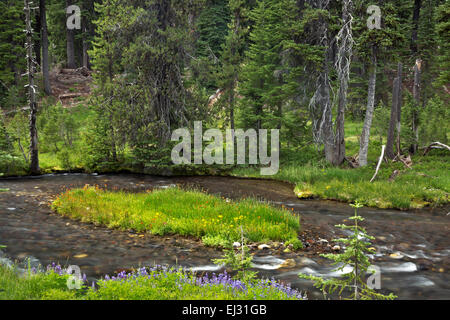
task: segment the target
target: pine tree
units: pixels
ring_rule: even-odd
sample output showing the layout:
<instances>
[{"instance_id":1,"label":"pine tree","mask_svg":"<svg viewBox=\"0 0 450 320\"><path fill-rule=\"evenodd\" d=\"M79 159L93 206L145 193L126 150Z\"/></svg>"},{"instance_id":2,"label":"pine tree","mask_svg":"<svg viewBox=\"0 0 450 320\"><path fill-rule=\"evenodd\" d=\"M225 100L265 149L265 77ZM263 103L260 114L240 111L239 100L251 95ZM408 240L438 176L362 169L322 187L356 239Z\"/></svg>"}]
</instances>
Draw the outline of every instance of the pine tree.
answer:
<instances>
[{"instance_id":1,"label":"pine tree","mask_svg":"<svg viewBox=\"0 0 450 320\"><path fill-rule=\"evenodd\" d=\"M221 59L222 49L228 30L227 26L230 21L230 14L227 0L209 0L206 4L206 8L202 10L200 16L198 17L196 29L198 34L197 45L197 56L204 57L208 57L211 59Z\"/></svg>"},{"instance_id":2,"label":"pine tree","mask_svg":"<svg viewBox=\"0 0 450 320\"><path fill-rule=\"evenodd\" d=\"M438 66L439 74L436 80L436 87L442 87L448 95L450 91L449 87L450 79L450 2L446 1L445 3L441 5L437 8L436 17L437 24L436 26L436 30L438 37L439 48L438 53Z\"/></svg>"},{"instance_id":3,"label":"pine tree","mask_svg":"<svg viewBox=\"0 0 450 320\"><path fill-rule=\"evenodd\" d=\"M363 207L358 202L350 205L355 208L354 216L348 219L354 221L354 225L336 225L339 229L351 231L351 235L346 238L335 239L335 241L342 243L345 247L345 251L340 254L322 254L323 257L333 260L333 265L337 266L334 271L339 271L343 273L341 279L326 279L315 276L303 274L299 274L300 278L306 279L314 281L314 286L322 290L324 295L331 294L337 292L340 298L346 290L350 292L348 298L355 300L370 300L374 299L387 300L392 300L397 297L393 294L385 295L378 293L372 288L371 289L364 280L366 273L370 271L370 261L368 255L373 253L370 241L374 239L373 237L368 235L365 229L358 224L365 219L358 215L357 209ZM350 266L351 271L345 272L343 269Z\"/></svg>"},{"instance_id":4,"label":"pine tree","mask_svg":"<svg viewBox=\"0 0 450 320\"><path fill-rule=\"evenodd\" d=\"M9 95L13 93L12 86L18 86L20 82L20 75L25 71L25 61L23 58L25 55L24 41L25 43L25 35L23 31L25 27L23 15L23 3L19 1L8 0L0 2L0 103L2 107L9 106L7 99Z\"/></svg>"},{"instance_id":5,"label":"pine tree","mask_svg":"<svg viewBox=\"0 0 450 320\"><path fill-rule=\"evenodd\" d=\"M280 69L281 63L282 42L287 38L285 33L284 16L287 1L261 0L257 5L250 13L250 17L254 22L253 29L250 35L250 45L246 55L246 62L241 74L242 80L240 92L244 97L242 101L241 115L243 123L246 128L252 128L256 129L281 127L282 115L282 109L285 97L283 89L283 78L276 71Z\"/></svg>"},{"instance_id":6,"label":"pine tree","mask_svg":"<svg viewBox=\"0 0 450 320\"><path fill-rule=\"evenodd\" d=\"M231 13L231 21L228 27L229 29L222 51L222 69L221 75L219 78L219 86L225 91L222 99L227 107L225 107L229 116L230 128L235 130L235 116L236 92L244 56L248 34L248 29L246 25L248 20L248 7L246 7L246 2L242 0L229 0L229 9Z\"/></svg>"}]
</instances>

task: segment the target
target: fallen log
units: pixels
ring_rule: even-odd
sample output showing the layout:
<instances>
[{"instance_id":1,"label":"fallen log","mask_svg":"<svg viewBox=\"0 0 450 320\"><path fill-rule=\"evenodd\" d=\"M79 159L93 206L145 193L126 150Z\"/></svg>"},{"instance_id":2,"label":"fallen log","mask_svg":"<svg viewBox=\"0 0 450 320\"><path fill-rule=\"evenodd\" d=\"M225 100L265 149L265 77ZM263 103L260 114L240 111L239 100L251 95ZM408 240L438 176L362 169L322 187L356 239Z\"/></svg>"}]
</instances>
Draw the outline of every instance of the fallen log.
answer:
<instances>
[{"instance_id":1,"label":"fallen log","mask_svg":"<svg viewBox=\"0 0 450 320\"><path fill-rule=\"evenodd\" d=\"M61 100L64 99L68 99L80 97L83 95L80 93L65 93L67 94L63 94L59 95L59 99Z\"/></svg>"},{"instance_id":2,"label":"fallen log","mask_svg":"<svg viewBox=\"0 0 450 320\"><path fill-rule=\"evenodd\" d=\"M432 142L428 147L424 147L425 151L424 150L423 156L424 156L430 151L433 149L448 149L446 150L450 151L450 147L442 143L438 142Z\"/></svg>"},{"instance_id":3,"label":"fallen log","mask_svg":"<svg viewBox=\"0 0 450 320\"><path fill-rule=\"evenodd\" d=\"M373 182L373 181L376 177L379 171L379 169L384 158L385 151L386 147L386 145L383 145L382 148L381 155L378 162L375 173L371 180L369 181L372 182Z\"/></svg>"}]
</instances>

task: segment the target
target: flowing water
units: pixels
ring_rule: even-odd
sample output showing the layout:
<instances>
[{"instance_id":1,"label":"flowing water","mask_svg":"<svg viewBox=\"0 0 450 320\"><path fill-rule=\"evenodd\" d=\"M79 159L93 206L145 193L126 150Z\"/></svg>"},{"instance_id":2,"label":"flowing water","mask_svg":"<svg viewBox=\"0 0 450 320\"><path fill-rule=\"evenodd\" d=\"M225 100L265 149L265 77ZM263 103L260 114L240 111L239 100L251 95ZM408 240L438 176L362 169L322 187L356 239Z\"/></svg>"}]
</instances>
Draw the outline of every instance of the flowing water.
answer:
<instances>
[{"instance_id":1,"label":"flowing water","mask_svg":"<svg viewBox=\"0 0 450 320\"><path fill-rule=\"evenodd\" d=\"M52 212L48 205L57 194L68 188L81 187L87 184L96 185L113 190L119 189L137 192L155 188L165 188L177 185L200 189L210 193L233 199L252 197L285 207L301 215L304 243L315 243L303 251L295 253L286 253L281 250L257 250L254 259L255 268L261 276L272 277L291 283L293 287L307 291L310 298L321 298L322 294L311 287L311 282L297 278L299 272L332 277L340 276L333 270L329 260L319 257L316 251L318 242L328 251L333 239L342 235L334 226L353 214L353 209L346 204L329 201L300 200L295 197L292 186L283 182L225 177L159 177L127 174L113 175L63 174L0 180L0 187L9 190L0 194L0 244L7 246L0 255L0 261L7 262L6 256L18 261L31 257L31 263L46 265L52 262L58 262L64 265L79 265L82 272L92 279L127 268L157 264L181 265L199 271L221 271L220 267L212 264L211 259L221 256L220 250L204 247L197 240L180 237L159 237L112 230L70 220ZM377 250L372 263L381 269L381 282L382 292L393 292L402 299L450 299L449 265L450 241L448 237L450 224L449 206L442 208L404 211L363 208L358 212L366 219L363 224L369 234L377 238L372 242ZM283 266L287 259L291 262L289 267Z\"/></svg>"}]
</instances>

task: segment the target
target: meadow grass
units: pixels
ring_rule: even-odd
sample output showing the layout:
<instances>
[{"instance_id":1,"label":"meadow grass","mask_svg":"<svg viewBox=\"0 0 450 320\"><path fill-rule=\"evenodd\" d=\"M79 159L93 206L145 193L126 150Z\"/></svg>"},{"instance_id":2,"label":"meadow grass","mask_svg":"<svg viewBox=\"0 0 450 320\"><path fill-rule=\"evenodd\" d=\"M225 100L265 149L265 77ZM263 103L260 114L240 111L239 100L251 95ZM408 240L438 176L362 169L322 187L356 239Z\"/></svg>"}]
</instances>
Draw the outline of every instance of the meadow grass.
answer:
<instances>
[{"instance_id":1,"label":"meadow grass","mask_svg":"<svg viewBox=\"0 0 450 320\"><path fill-rule=\"evenodd\" d=\"M418 156L413 158L413 164L412 169L407 169L402 163L383 163L379 173L374 182L370 182L375 170L375 163L364 168L356 169L333 167L322 164L301 164L293 162L282 164L278 173L270 178L295 183L295 192L299 198L317 198L349 202L358 201L367 206L382 208L395 208L399 209L420 208L430 205L437 205L449 203L450 181L450 167L449 156L428 156L424 157ZM238 168L233 171L233 175L243 177L260 177L258 168ZM393 181L388 180L394 170L400 171L400 175Z\"/></svg>"},{"instance_id":2,"label":"meadow grass","mask_svg":"<svg viewBox=\"0 0 450 320\"><path fill-rule=\"evenodd\" d=\"M63 290L67 288L66 281L66 277L61 276L54 272L46 274L42 273L35 273L28 272L25 274L20 275L15 268L11 268L6 266L0 265L0 300L32 300L41 299L44 292L51 290Z\"/></svg>"},{"instance_id":3,"label":"meadow grass","mask_svg":"<svg viewBox=\"0 0 450 320\"><path fill-rule=\"evenodd\" d=\"M96 286L89 286L88 281L81 281L79 290L69 290L67 283L69 277L60 266L50 267L44 272L33 272L29 271L20 275L15 269L0 265L0 300L187 300L296 300L304 298L301 293L287 285L282 284L273 280L261 279L256 279L245 282L232 278L226 273L211 276L205 275L199 278L196 274L185 270L165 267L141 268L131 273L120 273L114 277L105 276L105 278L96 282Z\"/></svg>"},{"instance_id":4,"label":"meadow grass","mask_svg":"<svg viewBox=\"0 0 450 320\"><path fill-rule=\"evenodd\" d=\"M53 202L52 207L59 214L83 221L97 223L112 228L127 230L132 229L138 232L150 232L157 235L175 234L185 236L193 236L202 240L206 245L224 245L228 242L240 240L240 226L242 226L247 239L252 242L275 241L289 241L298 242L297 236L300 228L300 218L288 210L275 208L266 203L261 203L253 199L247 199L237 202L196 191L185 191L178 188L161 189L142 193L113 192L86 186L86 188L69 190L62 194Z\"/></svg>"}]
</instances>

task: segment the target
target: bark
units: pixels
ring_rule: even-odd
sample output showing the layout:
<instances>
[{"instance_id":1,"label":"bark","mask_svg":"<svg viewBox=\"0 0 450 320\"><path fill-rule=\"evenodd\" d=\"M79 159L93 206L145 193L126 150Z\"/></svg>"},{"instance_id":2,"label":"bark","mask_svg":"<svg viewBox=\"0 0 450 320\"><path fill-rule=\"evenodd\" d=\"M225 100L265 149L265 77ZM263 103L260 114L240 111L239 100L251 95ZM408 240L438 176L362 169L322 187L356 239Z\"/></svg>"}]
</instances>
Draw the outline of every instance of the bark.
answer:
<instances>
[{"instance_id":1,"label":"bark","mask_svg":"<svg viewBox=\"0 0 450 320\"><path fill-rule=\"evenodd\" d=\"M401 101L402 71L402 65L400 62L398 65L397 77L394 79L391 112L389 127L387 138L386 149L386 154L388 158L393 159L395 158L394 148L393 148L395 137L395 131L397 131L397 153L400 154L400 129L401 107Z\"/></svg>"},{"instance_id":2,"label":"bark","mask_svg":"<svg viewBox=\"0 0 450 320\"><path fill-rule=\"evenodd\" d=\"M30 151L30 170L31 174L40 174L38 152L38 141L36 123L37 108L36 97L36 87L34 83L35 66L36 64L33 57L33 43L32 36L33 32L31 24L31 11L28 0L24 0L24 5L26 28L26 40L27 60L27 64L28 86L30 111L29 122L30 146L29 153Z\"/></svg>"},{"instance_id":3,"label":"bark","mask_svg":"<svg viewBox=\"0 0 450 320\"><path fill-rule=\"evenodd\" d=\"M403 66L401 62L398 65L398 74L399 82L397 104L397 116L396 131L397 135L396 144L397 154L400 155L401 153L401 146L400 142L401 130L401 121L402 99L402 70Z\"/></svg>"},{"instance_id":4,"label":"bark","mask_svg":"<svg viewBox=\"0 0 450 320\"><path fill-rule=\"evenodd\" d=\"M421 0L415 0L414 5L413 20L412 25L413 25L412 29L411 40L410 48L413 55L414 56L416 55L418 50L417 45L418 34L419 22L421 7Z\"/></svg>"},{"instance_id":5,"label":"bark","mask_svg":"<svg viewBox=\"0 0 450 320\"><path fill-rule=\"evenodd\" d=\"M50 82L49 77L49 59L48 48L49 44L48 39L48 34L46 18L46 5L45 0L40 0L40 9L41 29L41 33L42 55L42 69L44 84L44 91L47 95L51 95L52 91Z\"/></svg>"},{"instance_id":6,"label":"bark","mask_svg":"<svg viewBox=\"0 0 450 320\"><path fill-rule=\"evenodd\" d=\"M313 136L314 142L318 145L324 144L324 152L325 158L329 163L333 163L334 155L334 137L332 117L331 85L329 75L329 65L332 59L330 42L328 38L328 26L326 20L321 18L318 24L318 42L324 49L323 68L316 79L315 92L309 104L313 120ZM318 9L327 10L329 1L324 0L317 2L310 3L313 7Z\"/></svg>"},{"instance_id":7,"label":"bark","mask_svg":"<svg viewBox=\"0 0 450 320\"><path fill-rule=\"evenodd\" d=\"M230 126L233 131L235 129L235 125L234 108L234 85L231 89L230 87L229 98L230 116Z\"/></svg>"},{"instance_id":8,"label":"bark","mask_svg":"<svg viewBox=\"0 0 450 320\"><path fill-rule=\"evenodd\" d=\"M342 97L339 100L336 122L336 127L335 146L334 155L332 163L336 166L342 164L345 158L345 132L344 128L345 120L345 113L346 99L344 99L343 95L347 95L341 87L339 95Z\"/></svg>"},{"instance_id":9,"label":"bark","mask_svg":"<svg viewBox=\"0 0 450 320\"><path fill-rule=\"evenodd\" d=\"M419 122L419 114L418 110L420 103L420 89L421 67L422 61L417 58L414 70L414 81L413 92L414 106L412 118L412 122L413 138L414 140L410 148L410 153L415 154L418 150L418 144L419 136L418 132Z\"/></svg>"},{"instance_id":10,"label":"bark","mask_svg":"<svg viewBox=\"0 0 450 320\"><path fill-rule=\"evenodd\" d=\"M75 69L76 67L75 59L74 38L74 30L69 30L71 29L66 28L66 38L67 64L67 68L71 69ZM72 4L72 0L66 0L66 7L68 7Z\"/></svg>"},{"instance_id":11,"label":"bark","mask_svg":"<svg viewBox=\"0 0 450 320\"><path fill-rule=\"evenodd\" d=\"M86 38L87 31L85 28L84 32L83 45L82 51L83 49L83 67L89 69L89 63L88 46L88 42Z\"/></svg>"},{"instance_id":12,"label":"bark","mask_svg":"<svg viewBox=\"0 0 450 320\"><path fill-rule=\"evenodd\" d=\"M36 37L35 40L34 50L35 60L38 65L41 65L41 37ZM33 29L36 30L38 31L36 32L40 32L42 26L41 24L41 20L40 7L39 10L35 10L34 15L35 13L35 23Z\"/></svg>"},{"instance_id":13,"label":"bark","mask_svg":"<svg viewBox=\"0 0 450 320\"><path fill-rule=\"evenodd\" d=\"M345 132L344 128L345 120L345 110L347 103L347 96L350 67L352 56L353 43L354 43L352 35L352 22L353 18L351 14L353 4L351 0L344 0L343 3L342 15L343 25L337 36L338 50L337 55L337 59L335 64L339 82L338 105L336 123L335 146L334 155L332 163L335 165L339 165L343 163L345 159Z\"/></svg>"},{"instance_id":14,"label":"bark","mask_svg":"<svg viewBox=\"0 0 450 320\"><path fill-rule=\"evenodd\" d=\"M377 69L377 59L375 50L373 47L372 66L372 71L370 75L368 90L368 96L366 112L363 128L360 141L359 162L360 167L363 167L367 165L367 161L368 149L370 137L370 131L372 123L374 108L375 104L375 100Z\"/></svg>"}]
</instances>

